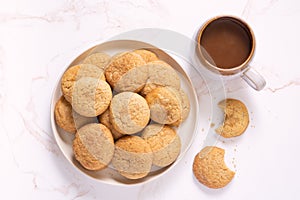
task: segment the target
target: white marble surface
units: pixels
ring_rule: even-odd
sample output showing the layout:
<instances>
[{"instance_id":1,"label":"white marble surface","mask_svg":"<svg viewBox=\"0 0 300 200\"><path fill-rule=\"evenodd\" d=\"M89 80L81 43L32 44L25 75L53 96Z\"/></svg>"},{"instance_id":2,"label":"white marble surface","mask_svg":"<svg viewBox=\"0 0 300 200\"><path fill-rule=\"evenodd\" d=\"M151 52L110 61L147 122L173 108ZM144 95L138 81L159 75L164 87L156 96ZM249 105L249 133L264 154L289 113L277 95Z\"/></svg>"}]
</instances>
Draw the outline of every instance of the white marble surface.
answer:
<instances>
[{"instance_id":1,"label":"white marble surface","mask_svg":"<svg viewBox=\"0 0 300 200\"><path fill-rule=\"evenodd\" d=\"M187 0L183 1L155 0L140 1L136 0L97 1L87 0L40 0L0 0L0 155L1 159L0 176L1 199L154 199L299 199L300 161L300 136L299 131L300 107L300 68L298 63L300 39L300 31L298 19L300 18L300 2L295 0L263 0L219 1ZM207 19L218 14L230 14L242 17L253 27L257 40L257 49L252 65L267 79L267 87L258 93L239 80L227 86L228 96L243 100L249 108L251 120L248 130L239 138L218 141L217 145L225 148L228 153L226 160L229 166L237 172L234 180L225 188L218 190L210 190L195 181L192 172L193 157L203 146L198 133L192 146L180 163L162 178L141 186L131 187L115 187L96 182L80 174L66 161L55 142L50 126L50 101L54 85L59 75L70 61L83 50L110 37L129 30L149 27L171 29L192 38L196 29Z\"/></svg>"}]
</instances>

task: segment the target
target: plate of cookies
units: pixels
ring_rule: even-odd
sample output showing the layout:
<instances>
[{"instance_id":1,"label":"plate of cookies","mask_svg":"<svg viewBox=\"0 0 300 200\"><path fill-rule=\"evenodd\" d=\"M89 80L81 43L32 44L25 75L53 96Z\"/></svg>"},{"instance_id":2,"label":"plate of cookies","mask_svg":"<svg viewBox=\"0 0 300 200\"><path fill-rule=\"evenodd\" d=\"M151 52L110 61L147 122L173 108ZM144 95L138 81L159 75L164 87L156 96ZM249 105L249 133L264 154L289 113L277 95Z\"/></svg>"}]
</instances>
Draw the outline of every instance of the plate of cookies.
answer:
<instances>
[{"instance_id":1,"label":"plate of cookies","mask_svg":"<svg viewBox=\"0 0 300 200\"><path fill-rule=\"evenodd\" d=\"M84 174L100 182L115 185L134 185L148 182L161 176L167 172L179 162L189 148L197 131L198 113L199 106L197 96L191 81L183 68L170 54L148 43L132 40L111 40L95 46L87 50L73 60L59 78L53 93L51 105L51 125L57 144L68 161L77 169Z\"/></svg>"}]
</instances>

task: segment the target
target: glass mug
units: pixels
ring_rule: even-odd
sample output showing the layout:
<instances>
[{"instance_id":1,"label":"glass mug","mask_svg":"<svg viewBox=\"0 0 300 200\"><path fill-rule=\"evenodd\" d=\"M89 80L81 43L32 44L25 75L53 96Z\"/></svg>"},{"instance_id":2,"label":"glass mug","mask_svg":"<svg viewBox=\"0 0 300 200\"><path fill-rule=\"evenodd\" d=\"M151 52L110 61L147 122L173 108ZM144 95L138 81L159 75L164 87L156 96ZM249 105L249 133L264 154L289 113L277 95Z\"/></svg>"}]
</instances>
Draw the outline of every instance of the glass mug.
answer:
<instances>
[{"instance_id":1,"label":"glass mug","mask_svg":"<svg viewBox=\"0 0 300 200\"><path fill-rule=\"evenodd\" d=\"M253 57L255 49L255 38L252 30L247 23L237 17L229 16L217 16L207 21L199 30L197 34L197 45L196 50L201 62L206 68L215 73L224 76L229 77L237 75L241 76L251 87L258 91L264 88L266 81L257 71L252 68L249 64Z\"/></svg>"}]
</instances>

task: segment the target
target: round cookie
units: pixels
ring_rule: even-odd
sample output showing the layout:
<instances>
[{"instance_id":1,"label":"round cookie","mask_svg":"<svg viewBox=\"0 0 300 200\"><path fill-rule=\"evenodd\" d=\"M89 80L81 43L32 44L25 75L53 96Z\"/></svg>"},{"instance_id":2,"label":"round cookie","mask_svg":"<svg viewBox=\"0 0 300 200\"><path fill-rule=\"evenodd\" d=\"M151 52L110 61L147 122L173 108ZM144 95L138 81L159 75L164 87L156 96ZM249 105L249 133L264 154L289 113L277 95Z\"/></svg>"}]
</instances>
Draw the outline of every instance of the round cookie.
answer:
<instances>
[{"instance_id":1,"label":"round cookie","mask_svg":"<svg viewBox=\"0 0 300 200\"><path fill-rule=\"evenodd\" d=\"M167 125L155 124L151 124L146 127L143 131L141 137L146 140L146 141L151 147L153 154L153 164L160 167L164 167L169 165L175 161L179 154L180 153L181 145L180 137L177 135L176 131L169 126Z\"/></svg>"},{"instance_id":2,"label":"round cookie","mask_svg":"<svg viewBox=\"0 0 300 200\"><path fill-rule=\"evenodd\" d=\"M226 138L235 137L240 135L245 132L248 126L249 122L249 116L247 108L244 103L238 100L234 99L225 99L218 104L219 107L224 110L225 115L225 119L222 126L218 127L216 130L217 133Z\"/></svg>"},{"instance_id":3,"label":"round cookie","mask_svg":"<svg viewBox=\"0 0 300 200\"><path fill-rule=\"evenodd\" d=\"M143 59L146 63L147 63L158 60L158 58L156 54L148 50L142 49L136 49L138 50L134 50L133 52L139 54Z\"/></svg>"},{"instance_id":4,"label":"round cookie","mask_svg":"<svg viewBox=\"0 0 300 200\"><path fill-rule=\"evenodd\" d=\"M139 136L124 136L118 140L115 144L115 152L112 160L112 164L117 171L123 176L129 179L137 179L145 177L149 173L151 169L153 156L151 148L149 144Z\"/></svg>"},{"instance_id":5,"label":"round cookie","mask_svg":"<svg viewBox=\"0 0 300 200\"><path fill-rule=\"evenodd\" d=\"M101 52L97 52L99 53L94 53L88 56L84 59L82 63L85 64L91 64L95 65L101 69L101 70L105 70L105 69L111 58L108 54Z\"/></svg>"},{"instance_id":6,"label":"round cookie","mask_svg":"<svg viewBox=\"0 0 300 200\"><path fill-rule=\"evenodd\" d=\"M107 66L105 70L105 74L106 78L110 85L114 88L116 84L123 75L131 69L136 67L142 65L146 64L142 57L140 55L133 52L125 52L127 53L120 54L112 58L110 63Z\"/></svg>"},{"instance_id":7,"label":"round cookie","mask_svg":"<svg viewBox=\"0 0 300 200\"><path fill-rule=\"evenodd\" d=\"M92 123L84 126L80 128L77 132L73 141L73 151L76 159L85 169L92 170L99 170L105 168L110 162L114 154L114 141L109 129L105 126L101 124L96 123Z\"/></svg>"},{"instance_id":8,"label":"round cookie","mask_svg":"<svg viewBox=\"0 0 300 200\"><path fill-rule=\"evenodd\" d=\"M98 79L104 80L105 81L104 71L97 67L97 66L90 64L80 64L71 67L66 70L62 77L61 82L61 89L63 94L67 101L71 103L72 101L72 96L74 84L76 81L83 77L92 77Z\"/></svg>"},{"instance_id":9,"label":"round cookie","mask_svg":"<svg viewBox=\"0 0 300 200\"><path fill-rule=\"evenodd\" d=\"M73 98L72 105L74 110L80 114L87 117L94 117L99 115L103 113L108 107L112 98L112 92L110 87L107 82L98 79L87 77L86 77L79 79L75 84L73 90Z\"/></svg>"},{"instance_id":10,"label":"round cookie","mask_svg":"<svg viewBox=\"0 0 300 200\"><path fill-rule=\"evenodd\" d=\"M215 189L224 187L225 186L232 180L235 174L235 172L231 171L225 164L224 160L224 156L225 152L224 149L212 146L208 146L204 148L195 156L193 164L193 172L198 181L206 186L210 188L215 188Z\"/></svg>"},{"instance_id":11,"label":"round cookie","mask_svg":"<svg viewBox=\"0 0 300 200\"><path fill-rule=\"evenodd\" d=\"M161 60L151 62L147 63L148 68L148 78L144 88L142 89L141 94L145 96L146 95L154 89L158 87L167 86L172 87L179 90L180 88L180 79L177 73L170 65L165 62Z\"/></svg>"},{"instance_id":12,"label":"round cookie","mask_svg":"<svg viewBox=\"0 0 300 200\"><path fill-rule=\"evenodd\" d=\"M122 76L121 76L119 80L116 84L114 88L115 91L118 92L123 92L127 91L132 92L139 92L145 85L148 78L148 70L149 68L146 63L146 65L137 66L137 67L131 69Z\"/></svg>"},{"instance_id":13,"label":"round cookie","mask_svg":"<svg viewBox=\"0 0 300 200\"><path fill-rule=\"evenodd\" d=\"M121 137L123 136L123 134L117 131L112 125L110 121L110 113L108 108L106 111L99 116L99 122L103 124L108 128L109 128L112 134L114 139L116 140Z\"/></svg>"},{"instance_id":14,"label":"round cookie","mask_svg":"<svg viewBox=\"0 0 300 200\"><path fill-rule=\"evenodd\" d=\"M131 92L123 92L114 96L111 102L110 109L110 120L114 128L119 132L123 134L132 134L136 133L140 131L148 124L150 117L150 111L147 103L145 99L141 96L135 93Z\"/></svg>"},{"instance_id":15,"label":"round cookie","mask_svg":"<svg viewBox=\"0 0 300 200\"><path fill-rule=\"evenodd\" d=\"M186 120L189 114L190 110L190 103L188 97L185 92L181 89L178 92L176 89L176 93L180 101L182 110L181 111L181 118L175 122L170 125L174 126L178 126L177 127L183 122Z\"/></svg>"},{"instance_id":16,"label":"round cookie","mask_svg":"<svg viewBox=\"0 0 300 200\"><path fill-rule=\"evenodd\" d=\"M181 104L179 99L176 94L175 89L174 89L170 87L157 87L149 93L147 94L146 99L150 109L150 118L154 121L161 124L171 124L181 119L182 111Z\"/></svg>"},{"instance_id":17,"label":"round cookie","mask_svg":"<svg viewBox=\"0 0 300 200\"><path fill-rule=\"evenodd\" d=\"M61 97L57 102L55 106L54 115L55 113L55 120L58 126L67 132L75 134L76 131L81 127L86 124L96 122L96 118L85 117L80 115L74 111L73 110L71 104L67 101L65 99L62 95Z\"/></svg>"}]
</instances>

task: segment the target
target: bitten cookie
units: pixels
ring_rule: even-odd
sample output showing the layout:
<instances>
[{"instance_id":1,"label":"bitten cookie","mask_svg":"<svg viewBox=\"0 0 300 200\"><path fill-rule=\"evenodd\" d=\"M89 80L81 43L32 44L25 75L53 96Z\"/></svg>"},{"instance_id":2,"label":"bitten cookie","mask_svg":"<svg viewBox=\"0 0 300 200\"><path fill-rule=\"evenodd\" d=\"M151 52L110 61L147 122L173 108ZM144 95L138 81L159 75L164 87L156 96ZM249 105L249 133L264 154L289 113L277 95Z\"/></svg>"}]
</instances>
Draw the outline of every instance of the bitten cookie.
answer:
<instances>
[{"instance_id":1,"label":"bitten cookie","mask_svg":"<svg viewBox=\"0 0 300 200\"><path fill-rule=\"evenodd\" d=\"M147 94L146 99L150 109L150 115L152 120L158 123L163 124L171 124L181 119L182 111L181 104L179 99L174 91L176 89L174 89L170 87L158 87Z\"/></svg>"},{"instance_id":2,"label":"bitten cookie","mask_svg":"<svg viewBox=\"0 0 300 200\"><path fill-rule=\"evenodd\" d=\"M135 93L131 92L124 92L118 94L114 96L111 102L110 109L110 120L114 128L119 132L123 134L132 134L136 133L140 131L148 124L150 116L150 111L147 103L145 99L141 96Z\"/></svg>"},{"instance_id":3,"label":"bitten cookie","mask_svg":"<svg viewBox=\"0 0 300 200\"><path fill-rule=\"evenodd\" d=\"M101 69L101 70L105 70L105 69L111 58L108 54L101 52L97 53L95 53L88 56L84 59L82 63L85 64L91 64L95 65Z\"/></svg>"},{"instance_id":4,"label":"bitten cookie","mask_svg":"<svg viewBox=\"0 0 300 200\"><path fill-rule=\"evenodd\" d=\"M89 170L99 170L105 168L110 162L114 154L114 141L109 129L101 124L94 123L83 126L79 129L75 136L75 138L73 141L73 149L76 160L85 168Z\"/></svg>"},{"instance_id":5,"label":"bitten cookie","mask_svg":"<svg viewBox=\"0 0 300 200\"><path fill-rule=\"evenodd\" d=\"M118 140L115 144L115 152L112 160L112 164L117 171L123 176L129 179L137 179L145 177L149 173L151 169L152 162L153 156L151 148L149 144L139 136L124 136Z\"/></svg>"},{"instance_id":6,"label":"bitten cookie","mask_svg":"<svg viewBox=\"0 0 300 200\"><path fill-rule=\"evenodd\" d=\"M75 83L73 91L73 100L72 105L74 110L80 114L87 117L94 117L99 115L103 113L108 107L112 98L112 92L110 87L107 82L98 79L87 77L85 77L80 79Z\"/></svg>"},{"instance_id":7,"label":"bitten cookie","mask_svg":"<svg viewBox=\"0 0 300 200\"><path fill-rule=\"evenodd\" d=\"M134 53L136 53L140 55L146 63L152 62L153 61L158 60L158 58L156 54L148 50L142 49L137 49L139 50L134 50Z\"/></svg>"},{"instance_id":8,"label":"bitten cookie","mask_svg":"<svg viewBox=\"0 0 300 200\"><path fill-rule=\"evenodd\" d=\"M110 113L108 108L106 111L99 116L99 122L103 124L108 128L109 128L112 134L114 139L116 140L121 137L123 136L123 134L117 131L112 125L110 121Z\"/></svg>"},{"instance_id":9,"label":"bitten cookie","mask_svg":"<svg viewBox=\"0 0 300 200\"><path fill-rule=\"evenodd\" d=\"M166 125L156 124L151 124L146 127L143 131L141 137L146 140L146 141L151 147L153 154L153 164L160 167L164 167L169 165L175 161L178 156L180 152L181 147L181 143L180 138L177 134L175 130L170 127Z\"/></svg>"},{"instance_id":10,"label":"bitten cookie","mask_svg":"<svg viewBox=\"0 0 300 200\"><path fill-rule=\"evenodd\" d=\"M170 65L165 62L161 60L151 62L147 63L148 68L148 78L144 88L142 89L141 94L145 96L146 95L154 89L158 87L167 86L172 87L179 90L180 88L180 79L177 73Z\"/></svg>"},{"instance_id":11,"label":"bitten cookie","mask_svg":"<svg viewBox=\"0 0 300 200\"><path fill-rule=\"evenodd\" d=\"M216 147L212 146L208 146L204 148L195 156L193 166L193 172L198 181L206 186L210 188L215 188L215 189L224 187L225 186L232 180L235 174L236 173L232 171L225 165L224 160L224 156L225 152L223 149Z\"/></svg>"},{"instance_id":12,"label":"bitten cookie","mask_svg":"<svg viewBox=\"0 0 300 200\"><path fill-rule=\"evenodd\" d=\"M86 124L96 122L96 118L85 117L80 115L74 111L73 110L71 104L67 101L65 99L62 95L61 98L57 101L54 112L55 116L55 120L58 126L67 132L75 134L76 131L81 127Z\"/></svg>"},{"instance_id":13,"label":"bitten cookie","mask_svg":"<svg viewBox=\"0 0 300 200\"><path fill-rule=\"evenodd\" d=\"M249 116L247 108L244 103L238 100L234 99L225 99L218 104L220 108L224 110L225 116L225 118L222 126L218 127L216 130L217 133L226 138L235 137L240 135L245 132L248 126L249 122Z\"/></svg>"},{"instance_id":14,"label":"bitten cookie","mask_svg":"<svg viewBox=\"0 0 300 200\"><path fill-rule=\"evenodd\" d=\"M71 103L72 102L72 98L74 83L78 80L83 77L91 77L105 81L104 71L97 67L97 66L89 64L79 64L81 65L76 65L71 67L66 70L62 77L61 82L61 89L63 94L67 101Z\"/></svg>"},{"instance_id":15,"label":"bitten cookie","mask_svg":"<svg viewBox=\"0 0 300 200\"><path fill-rule=\"evenodd\" d=\"M123 75L129 71L129 70L138 66L146 64L142 57L140 55L133 52L127 52L113 57L111 60L111 61L107 66L105 70L105 74L106 78L110 85L114 88L116 84Z\"/></svg>"}]
</instances>

